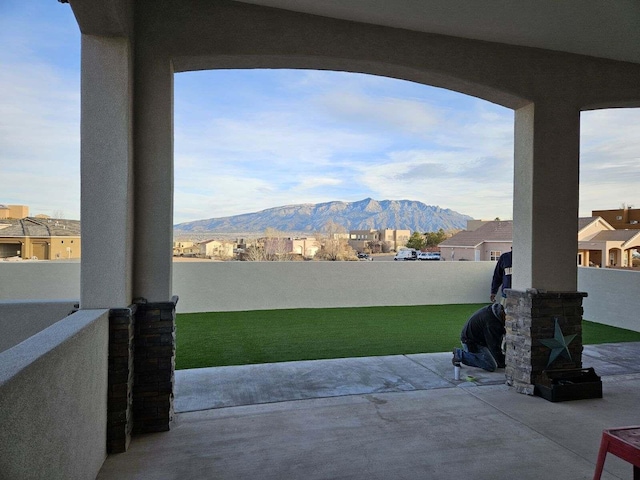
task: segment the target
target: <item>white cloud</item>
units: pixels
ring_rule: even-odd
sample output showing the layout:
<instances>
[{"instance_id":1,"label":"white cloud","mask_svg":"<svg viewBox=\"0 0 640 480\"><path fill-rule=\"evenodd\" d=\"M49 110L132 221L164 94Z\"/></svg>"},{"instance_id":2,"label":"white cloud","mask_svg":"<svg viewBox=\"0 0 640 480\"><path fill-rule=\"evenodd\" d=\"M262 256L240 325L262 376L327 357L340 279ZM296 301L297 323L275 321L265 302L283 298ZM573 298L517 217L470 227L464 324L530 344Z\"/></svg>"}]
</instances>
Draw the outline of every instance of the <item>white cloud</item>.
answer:
<instances>
[{"instance_id":1,"label":"white cloud","mask_svg":"<svg viewBox=\"0 0 640 480\"><path fill-rule=\"evenodd\" d=\"M580 216L590 216L592 210L611 209L619 208L622 203L640 206L640 193L638 189L640 182L640 109L609 109L581 113L581 161L580 184Z\"/></svg>"},{"instance_id":2,"label":"white cloud","mask_svg":"<svg viewBox=\"0 0 640 480\"><path fill-rule=\"evenodd\" d=\"M423 138L428 138L441 119L437 110L421 99L411 99L395 98L386 96L376 97L367 96L359 92L338 90L322 96L315 100L324 110L326 114L345 124L350 123L356 128L368 128L378 131L385 131L389 134L411 135Z\"/></svg>"},{"instance_id":3,"label":"white cloud","mask_svg":"<svg viewBox=\"0 0 640 480\"><path fill-rule=\"evenodd\" d=\"M334 177L320 177L314 176L312 177L302 178L299 183L297 188L303 191L309 189L313 189L321 187L330 186L337 186L342 184L344 182L342 180Z\"/></svg>"},{"instance_id":4,"label":"white cloud","mask_svg":"<svg viewBox=\"0 0 640 480\"><path fill-rule=\"evenodd\" d=\"M472 162L464 164L455 152L421 152L429 161L417 163L418 152L404 152L395 156L397 160L371 168L362 174L363 182L372 190L374 198L395 199L417 199L431 205L437 205L479 218L512 218L512 177L503 173L500 178L492 175L491 161L479 158L477 163ZM397 159L405 156L405 160Z\"/></svg>"},{"instance_id":5,"label":"white cloud","mask_svg":"<svg viewBox=\"0 0 640 480\"><path fill-rule=\"evenodd\" d=\"M79 125L80 111L79 85L60 76L59 72L44 63L14 64L0 71L0 89L2 96L0 103L0 115L4 120L0 126L0 164L4 186L2 202L29 205L32 214L42 213L49 214L62 209L67 217L78 219L80 208L80 129Z\"/></svg>"},{"instance_id":6,"label":"white cloud","mask_svg":"<svg viewBox=\"0 0 640 480\"><path fill-rule=\"evenodd\" d=\"M264 198L244 197L245 201L271 208L281 197L283 204L338 200L356 200L371 196L379 199L412 198L430 203L434 197L442 207L449 207L446 195L435 196L444 178L464 184L467 176L474 182L483 178L493 185L499 184L501 209L511 210L513 115L511 111L457 94L457 101L467 106L471 111L458 111L432 95L442 94L440 90L421 87L431 95L416 96L416 84L364 76L321 72L296 72L285 77L296 96L280 94L275 100L257 84L252 99L258 106L243 104L247 89L238 75L241 107L230 116L216 116L216 110L197 113L198 123L189 123L187 112L192 108L177 109L177 115L184 123L176 126L176 150L181 152L176 161L176 175L192 175L203 181L197 165L227 173L229 168L251 182L261 181L270 187L254 190L254 195L262 194ZM384 84L386 94L364 90ZM237 214L249 211L249 204L239 202ZM217 98L217 92L198 92L198 96ZM271 84L273 72L267 72L264 83ZM476 211L483 201L476 197L473 202ZM390 83L396 86L395 96L391 95ZM216 212L207 212L203 217L218 216ZM469 197L470 188L461 195ZM181 171L181 165L191 171ZM217 84L210 79L208 86ZM402 87L410 87L410 94Z\"/></svg>"},{"instance_id":7,"label":"white cloud","mask_svg":"<svg viewBox=\"0 0 640 480\"><path fill-rule=\"evenodd\" d=\"M511 218L513 181L513 111L447 90L382 77L323 71L266 70L201 72L176 75L175 162L175 222L251 212L279 205L339 200L354 201L370 196L379 200L409 198L481 218ZM34 214L63 210L70 218L79 218L79 34L69 6L47 2L14 2L11 13L21 12L22 17L0 18L0 64L0 159L1 203L26 203ZM623 202L640 206L640 109L618 109L582 113L580 214L589 214L591 209L616 208Z\"/></svg>"}]
</instances>

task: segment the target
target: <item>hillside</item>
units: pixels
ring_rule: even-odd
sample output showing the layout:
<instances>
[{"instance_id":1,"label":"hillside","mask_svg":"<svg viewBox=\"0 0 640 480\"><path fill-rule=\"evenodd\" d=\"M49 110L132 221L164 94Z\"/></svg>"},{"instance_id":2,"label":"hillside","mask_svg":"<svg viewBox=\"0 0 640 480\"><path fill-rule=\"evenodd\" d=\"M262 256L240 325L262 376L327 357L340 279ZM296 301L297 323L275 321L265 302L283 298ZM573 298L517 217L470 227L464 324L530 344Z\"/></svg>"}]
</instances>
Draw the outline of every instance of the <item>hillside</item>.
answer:
<instances>
[{"instance_id":1,"label":"hillside","mask_svg":"<svg viewBox=\"0 0 640 480\"><path fill-rule=\"evenodd\" d=\"M405 229L422 232L436 231L441 228L445 230L466 228L466 223L471 217L451 210L425 204L417 201L403 200L388 200L378 201L369 198L356 202L335 201L316 204L301 204L276 207L253 213L182 223L174 226L175 232L179 234L253 232L263 232L267 227L287 232L313 232L322 231L327 222L332 221L350 230L383 229Z\"/></svg>"}]
</instances>

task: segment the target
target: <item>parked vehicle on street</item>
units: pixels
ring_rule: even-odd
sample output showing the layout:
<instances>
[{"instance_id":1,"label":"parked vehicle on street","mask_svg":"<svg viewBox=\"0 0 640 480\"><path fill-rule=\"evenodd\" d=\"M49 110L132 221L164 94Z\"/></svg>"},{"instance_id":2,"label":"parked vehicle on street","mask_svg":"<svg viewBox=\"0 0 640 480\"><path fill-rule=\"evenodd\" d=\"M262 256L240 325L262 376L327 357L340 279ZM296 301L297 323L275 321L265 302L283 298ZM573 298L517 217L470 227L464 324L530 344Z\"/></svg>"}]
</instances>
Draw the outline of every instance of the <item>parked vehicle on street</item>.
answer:
<instances>
[{"instance_id":1,"label":"parked vehicle on street","mask_svg":"<svg viewBox=\"0 0 640 480\"><path fill-rule=\"evenodd\" d=\"M417 258L417 254L415 250L411 249L406 249L402 250L399 250L394 257L394 261L405 261L416 260Z\"/></svg>"},{"instance_id":2,"label":"parked vehicle on street","mask_svg":"<svg viewBox=\"0 0 640 480\"><path fill-rule=\"evenodd\" d=\"M362 261L371 261L374 259L368 254L363 252L359 252L357 255L357 258Z\"/></svg>"}]
</instances>

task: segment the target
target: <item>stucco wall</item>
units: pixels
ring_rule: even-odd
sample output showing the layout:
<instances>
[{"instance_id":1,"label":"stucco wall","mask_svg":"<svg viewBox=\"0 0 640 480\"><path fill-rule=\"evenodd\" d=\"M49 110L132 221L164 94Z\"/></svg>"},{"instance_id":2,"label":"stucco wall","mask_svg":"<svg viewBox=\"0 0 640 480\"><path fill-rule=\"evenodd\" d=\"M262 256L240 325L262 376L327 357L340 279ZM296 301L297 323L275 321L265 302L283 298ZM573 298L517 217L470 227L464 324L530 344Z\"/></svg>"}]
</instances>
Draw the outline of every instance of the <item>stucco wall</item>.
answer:
<instances>
[{"instance_id":1,"label":"stucco wall","mask_svg":"<svg viewBox=\"0 0 640 480\"><path fill-rule=\"evenodd\" d=\"M0 352L10 348L65 317L71 312L77 300L66 300L42 302L42 301L30 300L26 301L0 301Z\"/></svg>"},{"instance_id":2,"label":"stucco wall","mask_svg":"<svg viewBox=\"0 0 640 480\"><path fill-rule=\"evenodd\" d=\"M0 353L0 452L0 477L13 480L34 479L94 479L106 457L107 366L108 360L108 310L85 310L69 316L12 348Z\"/></svg>"},{"instance_id":3,"label":"stucco wall","mask_svg":"<svg viewBox=\"0 0 640 480\"><path fill-rule=\"evenodd\" d=\"M44 300L79 299L80 285L80 261L32 261L0 262L0 300L29 300L33 299Z\"/></svg>"},{"instance_id":4,"label":"stucco wall","mask_svg":"<svg viewBox=\"0 0 640 480\"><path fill-rule=\"evenodd\" d=\"M180 297L177 307L178 313L205 311L222 311L289 308L472 303L487 301L493 262L372 262L176 262L173 266L173 292ZM589 294L584 301L584 319L640 331L638 316L640 309L640 272L590 268L578 268L578 290ZM45 299L78 298L80 286L79 263L55 262L19 263L0 262L0 301L16 299Z\"/></svg>"},{"instance_id":5,"label":"stucco wall","mask_svg":"<svg viewBox=\"0 0 640 480\"><path fill-rule=\"evenodd\" d=\"M179 296L178 312L224 311L270 309L439 304L460 303L474 303L488 301L491 275L495 264L488 262L266 262L174 263L174 293Z\"/></svg>"},{"instance_id":6,"label":"stucco wall","mask_svg":"<svg viewBox=\"0 0 640 480\"><path fill-rule=\"evenodd\" d=\"M584 319L631 330L640 331L640 272L636 271L596 268L578 267L578 283L580 291L586 291L589 295L583 300Z\"/></svg>"}]
</instances>

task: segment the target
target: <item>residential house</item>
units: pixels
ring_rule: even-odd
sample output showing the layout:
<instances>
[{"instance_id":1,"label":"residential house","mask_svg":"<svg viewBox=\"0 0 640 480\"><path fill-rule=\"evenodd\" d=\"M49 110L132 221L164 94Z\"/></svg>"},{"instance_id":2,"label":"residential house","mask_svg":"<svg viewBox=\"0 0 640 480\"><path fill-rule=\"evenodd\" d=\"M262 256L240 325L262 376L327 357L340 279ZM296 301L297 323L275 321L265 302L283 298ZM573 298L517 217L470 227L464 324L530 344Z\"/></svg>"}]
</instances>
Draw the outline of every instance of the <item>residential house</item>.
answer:
<instances>
[{"instance_id":1,"label":"residential house","mask_svg":"<svg viewBox=\"0 0 640 480\"><path fill-rule=\"evenodd\" d=\"M612 267L631 267L634 253L640 248L640 229L616 229L600 216L579 218L578 245L578 265L583 266Z\"/></svg>"},{"instance_id":2,"label":"residential house","mask_svg":"<svg viewBox=\"0 0 640 480\"><path fill-rule=\"evenodd\" d=\"M320 244L315 238L311 237L304 237L302 238L290 238L286 240L286 248L289 253L300 255L304 257L310 258L314 257L320 248Z\"/></svg>"},{"instance_id":3,"label":"residential house","mask_svg":"<svg viewBox=\"0 0 640 480\"><path fill-rule=\"evenodd\" d=\"M579 266L618 267L628 267L632 266L633 253L640 248L640 230L617 230L602 217L589 217L579 218L577 237L578 243L577 262ZM460 260L493 261L497 260L502 252L508 251L512 244L512 221L469 221L468 229L457 234L439 244L443 260Z\"/></svg>"},{"instance_id":4,"label":"residential house","mask_svg":"<svg viewBox=\"0 0 640 480\"><path fill-rule=\"evenodd\" d=\"M77 259L81 257L80 222L76 220L68 220L44 218L27 217L19 219L0 219L0 258L14 258L44 260Z\"/></svg>"},{"instance_id":5,"label":"residential house","mask_svg":"<svg viewBox=\"0 0 640 480\"><path fill-rule=\"evenodd\" d=\"M511 249L513 234L513 221L478 221L468 222L468 229L461 231L439 244L442 260L481 261L496 261L501 254Z\"/></svg>"},{"instance_id":6,"label":"residential house","mask_svg":"<svg viewBox=\"0 0 640 480\"><path fill-rule=\"evenodd\" d=\"M405 246L411 234L411 230L382 229L378 230L372 229L367 230L349 230L348 244L355 250L361 252L367 250L375 250L380 251L387 250L398 250L400 247Z\"/></svg>"},{"instance_id":7,"label":"residential house","mask_svg":"<svg viewBox=\"0 0 640 480\"><path fill-rule=\"evenodd\" d=\"M194 242L192 241L174 241L173 244L173 256L182 256L186 253L185 252L184 250L194 246Z\"/></svg>"},{"instance_id":8,"label":"residential house","mask_svg":"<svg viewBox=\"0 0 640 480\"><path fill-rule=\"evenodd\" d=\"M212 257L221 258L232 258L234 254L235 243L221 240L208 240L198 244L199 250L198 252L201 257L214 258Z\"/></svg>"},{"instance_id":9,"label":"residential house","mask_svg":"<svg viewBox=\"0 0 640 480\"><path fill-rule=\"evenodd\" d=\"M613 227L617 230L624 229L640 229L640 209L624 208L611 210L598 210L592 211L592 217L601 217Z\"/></svg>"},{"instance_id":10,"label":"residential house","mask_svg":"<svg viewBox=\"0 0 640 480\"><path fill-rule=\"evenodd\" d=\"M309 258L314 257L316 253L320 250L320 242L316 239L312 237L284 237L282 238L273 237L263 239L264 246L264 250L267 255L298 255Z\"/></svg>"}]
</instances>

